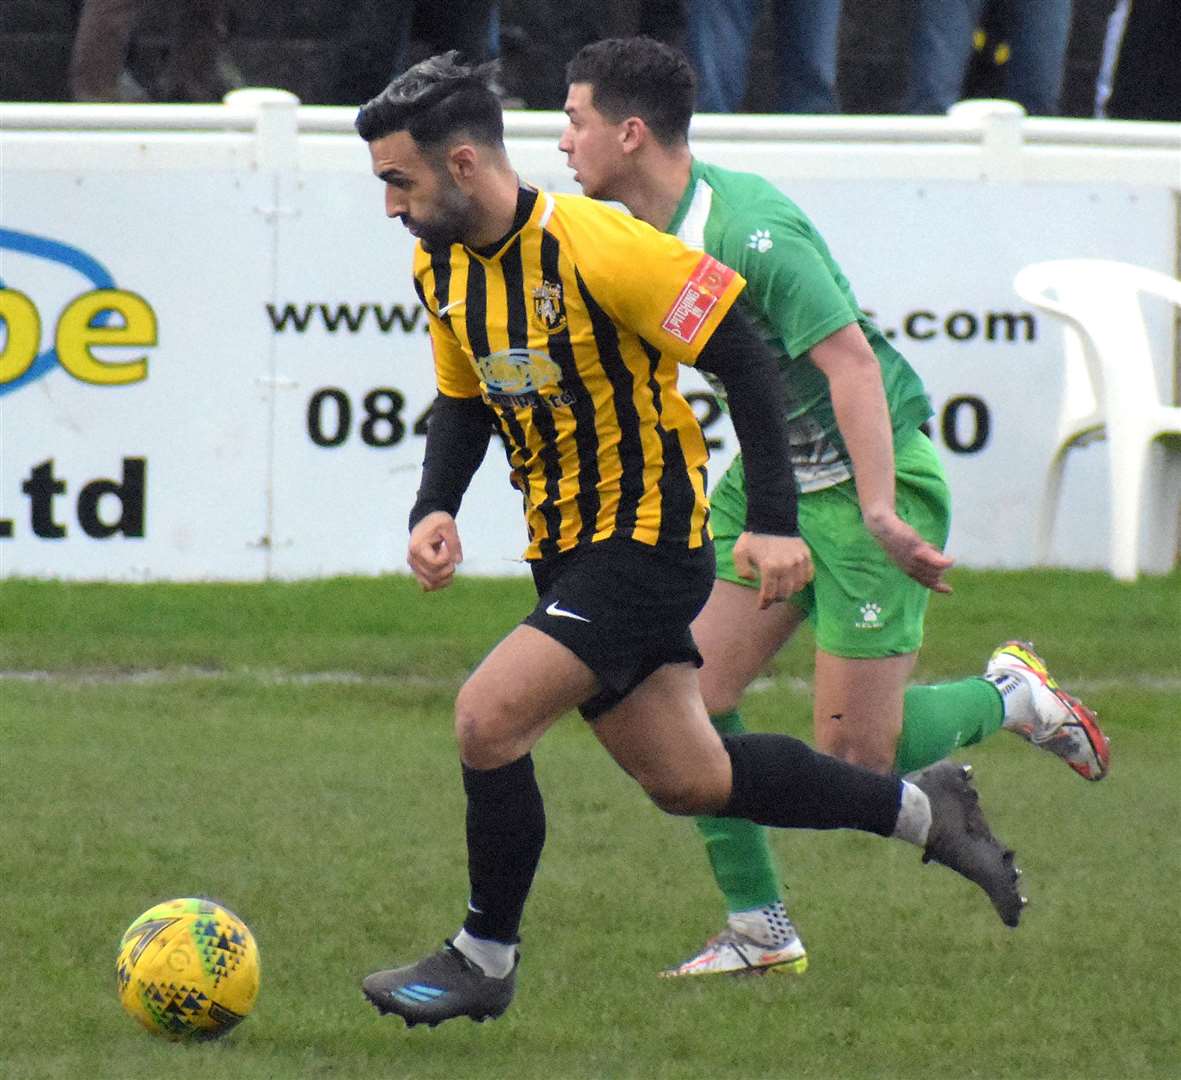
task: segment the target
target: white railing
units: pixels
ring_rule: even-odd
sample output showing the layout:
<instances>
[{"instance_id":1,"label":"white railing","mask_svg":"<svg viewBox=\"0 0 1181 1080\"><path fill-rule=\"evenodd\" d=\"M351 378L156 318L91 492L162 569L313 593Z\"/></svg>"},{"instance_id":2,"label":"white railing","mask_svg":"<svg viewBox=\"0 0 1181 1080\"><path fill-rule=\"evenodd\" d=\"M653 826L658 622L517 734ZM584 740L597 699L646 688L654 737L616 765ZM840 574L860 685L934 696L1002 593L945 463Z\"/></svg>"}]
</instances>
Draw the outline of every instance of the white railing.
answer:
<instances>
[{"instance_id":1,"label":"white railing","mask_svg":"<svg viewBox=\"0 0 1181 1080\"><path fill-rule=\"evenodd\" d=\"M984 144L990 127L1019 117L1022 141L1032 146L1086 146L1093 149L1168 150L1181 153L1181 123L1029 117L1013 102L984 100L959 103L948 116L866 115L804 116L800 115L702 114L693 118L692 135L722 141L921 143ZM270 108L294 108L299 131L307 133L352 133L355 107L302 105L294 95L282 90L261 88L235 91L221 104L134 104L0 103L0 133L55 130L138 131L254 131L259 113ZM563 113L552 111L509 111L504 115L507 137L557 138L566 123Z\"/></svg>"},{"instance_id":2,"label":"white railing","mask_svg":"<svg viewBox=\"0 0 1181 1080\"><path fill-rule=\"evenodd\" d=\"M1152 184L1181 191L1181 124L1125 121L1029 117L1012 101L962 101L946 117L898 116L700 115L694 121L691 133L695 146L728 148L750 157L754 168L781 172L788 166L800 179L854 179L869 175L892 178ZM255 167L335 168L354 149L348 140L331 137L353 135L354 107L303 105L287 91L258 88L233 91L221 105L0 104L0 141L8 161L18 161L22 148L36 167L56 167L61 132L83 132L98 142L157 135L140 147L156 167L183 167L185 148L211 147L210 138L242 136L215 146L220 153L244 154ZM525 148L529 156L518 163L532 174L535 161L560 160L554 148L566 122L561 112L506 112L506 134L511 150Z\"/></svg>"}]
</instances>

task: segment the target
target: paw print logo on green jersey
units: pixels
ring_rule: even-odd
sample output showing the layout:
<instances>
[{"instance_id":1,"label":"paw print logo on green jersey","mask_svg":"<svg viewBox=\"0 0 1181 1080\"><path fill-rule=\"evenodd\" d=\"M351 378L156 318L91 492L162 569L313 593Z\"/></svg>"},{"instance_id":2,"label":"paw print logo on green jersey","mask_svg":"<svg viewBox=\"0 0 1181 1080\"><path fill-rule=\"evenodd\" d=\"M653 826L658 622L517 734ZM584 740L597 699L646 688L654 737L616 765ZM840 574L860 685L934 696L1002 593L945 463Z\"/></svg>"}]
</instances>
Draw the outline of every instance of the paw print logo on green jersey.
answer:
<instances>
[{"instance_id":1,"label":"paw print logo on green jersey","mask_svg":"<svg viewBox=\"0 0 1181 1080\"><path fill-rule=\"evenodd\" d=\"M881 606L875 602L870 601L862 604L860 608L860 620L855 624L857 629L876 629L883 625L881 617Z\"/></svg>"},{"instance_id":2,"label":"paw print logo on green jersey","mask_svg":"<svg viewBox=\"0 0 1181 1080\"><path fill-rule=\"evenodd\" d=\"M773 244L769 230L763 229L756 229L749 237L747 243L747 247L760 253L764 253L772 248Z\"/></svg>"}]
</instances>

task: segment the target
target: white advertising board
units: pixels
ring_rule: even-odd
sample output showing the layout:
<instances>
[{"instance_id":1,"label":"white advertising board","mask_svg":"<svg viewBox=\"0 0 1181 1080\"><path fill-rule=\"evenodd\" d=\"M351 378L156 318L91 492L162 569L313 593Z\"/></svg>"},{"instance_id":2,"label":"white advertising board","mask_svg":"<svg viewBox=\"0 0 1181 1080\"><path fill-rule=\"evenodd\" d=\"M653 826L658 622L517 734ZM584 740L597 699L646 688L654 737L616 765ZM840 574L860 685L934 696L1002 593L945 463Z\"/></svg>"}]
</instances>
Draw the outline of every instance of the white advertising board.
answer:
<instances>
[{"instance_id":1,"label":"white advertising board","mask_svg":"<svg viewBox=\"0 0 1181 1080\"><path fill-rule=\"evenodd\" d=\"M257 318L258 301L271 289L271 229L256 209L269 182L248 174L171 174L165 181L146 173L22 173L6 174L0 252L5 328L0 407L0 563L3 574L72 578L252 578L264 573L271 395L261 380L267 373L269 337ZM104 336L124 343L100 344Z\"/></svg>"},{"instance_id":2,"label":"white advertising board","mask_svg":"<svg viewBox=\"0 0 1181 1080\"><path fill-rule=\"evenodd\" d=\"M960 181L916 183L857 181L791 183L780 184L813 217L853 285L861 302L924 379L935 410L931 434L941 453L953 494L953 523L947 551L969 567L1020 567L1032 564L1034 527L1063 388L1062 327L1029 308L1012 290L1013 275L1026 264L1044 259L1086 257L1116 259L1172 273L1176 240L1172 193L1162 190L1076 185L977 184ZM1110 544L1105 446L1101 443L1071 452L1055 536L1054 558L1067 566L1104 567ZM1156 356L1173 359L1171 311L1149 311ZM1172 386L1172 374L1162 362L1161 387Z\"/></svg>"},{"instance_id":3,"label":"white advertising board","mask_svg":"<svg viewBox=\"0 0 1181 1080\"><path fill-rule=\"evenodd\" d=\"M426 318L414 291L410 273L412 240L402 227L382 215L382 186L367 172L313 173L301 178L289 196L293 211L281 224L280 260L274 299L253 314L273 337L277 376L274 446L275 519L273 573L285 577L404 568L406 520L417 490L425 433L425 415L436 393ZM459 514L468 573L511 573L523 568L516 560L525 546L519 499L508 485L508 471L499 448L493 444Z\"/></svg>"},{"instance_id":4,"label":"white advertising board","mask_svg":"<svg viewBox=\"0 0 1181 1080\"><path fill-rule=\"evenodd\" d=\"M428 337L409 274L410 238L382 215L380 186L368 173L364 148L354 141L336 166L273 173L223 169L6 170L0 259L0 574L86 579L249 579L395 571L403 568L405 525L421 466L424 415L434 394ZM1160 186L873 180L792 181L787 154L781 175L768 175L812 215L867 306L925 379L937 412L931 431L949 472L956 506L949 551L965 566L1021 567L1032 562L1034 518L1062 384L1060 332L1026 310L1011 289L1012 276L1023 264L1044 258L1095 255L1173 271L1177 239L1174 193ZM500 449L494 442L459 515L468 573L519 573L524 528ZM1106 473L1102 445L1072 454L1055 554L1064 566L1101 567L1107 558ZM552 141L509 145L523 175L553 189L574 190ZM732 429L701 400L696 406L718 448L716 476L735 450ZM699 145L700 156L742 168L739 149ZM1151 328L1160 356L1170 355L1171 326L1163 317ZM698 393L705 385L691 372L684 385Z\"/></svg>"}]
</instances>

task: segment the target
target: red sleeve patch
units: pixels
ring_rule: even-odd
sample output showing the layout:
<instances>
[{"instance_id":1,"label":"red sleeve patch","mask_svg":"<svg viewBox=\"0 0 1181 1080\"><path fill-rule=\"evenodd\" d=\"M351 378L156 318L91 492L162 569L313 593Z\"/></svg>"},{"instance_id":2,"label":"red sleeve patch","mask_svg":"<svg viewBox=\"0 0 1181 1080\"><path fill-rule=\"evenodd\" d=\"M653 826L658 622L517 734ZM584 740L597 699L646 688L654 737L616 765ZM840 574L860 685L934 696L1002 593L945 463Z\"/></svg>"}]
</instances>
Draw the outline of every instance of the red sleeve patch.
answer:
<instances>
[{"instance_id":1,"label":"red sleeve patch","mask_svg":"<svg viewBox=\"0 0 1181 1080\"><path fill-rule=\"evenodd\" d=\"M662 322L662 328L675 337L687 343L692 342L711 311L734 277L735 272L709 255L703 255L678 297Z\"/></svg>"}]
</instances>

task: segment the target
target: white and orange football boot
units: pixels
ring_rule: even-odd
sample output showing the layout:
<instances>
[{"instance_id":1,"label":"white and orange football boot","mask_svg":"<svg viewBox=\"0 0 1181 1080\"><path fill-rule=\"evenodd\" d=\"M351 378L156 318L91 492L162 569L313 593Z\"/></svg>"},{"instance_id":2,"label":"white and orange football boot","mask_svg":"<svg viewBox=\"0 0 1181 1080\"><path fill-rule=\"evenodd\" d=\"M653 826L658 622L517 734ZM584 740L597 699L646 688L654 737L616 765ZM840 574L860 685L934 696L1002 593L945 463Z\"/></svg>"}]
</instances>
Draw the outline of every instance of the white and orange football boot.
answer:
<instances>
[{"instance_id":1,"label":"white and orange football boot","mask_svg":"<svg viewBox=\"0 0 1181 1080\"><path fill-rule=\"evenodd\" d=\"M1044 660L1034 651L1031 643L1011 640L995 649L986 667L985 676L1000 691L1005 702L1004 727L1061 758L1077 773L1088 780L1098 781L1108 774L1110 762L1110 741L1101 730L1095 712L1062 688L1049 673Z\"/></svg>"},{"instance_id":2,"label":"white and orange football boot","mask_svg":"<svg viewBox=\"0 0 1181 1080\"><path fill-rule=\"evenodd\" d=\"M807 969L807 954L796 932L792 931L787 940L777 945L763 944L727 926L721 933L710 939L698 953L680 965L660 972L660 977L669 978L717 974L744 975L766 974L772 972L801 974Z\"/></svg>"}]
</instances>

